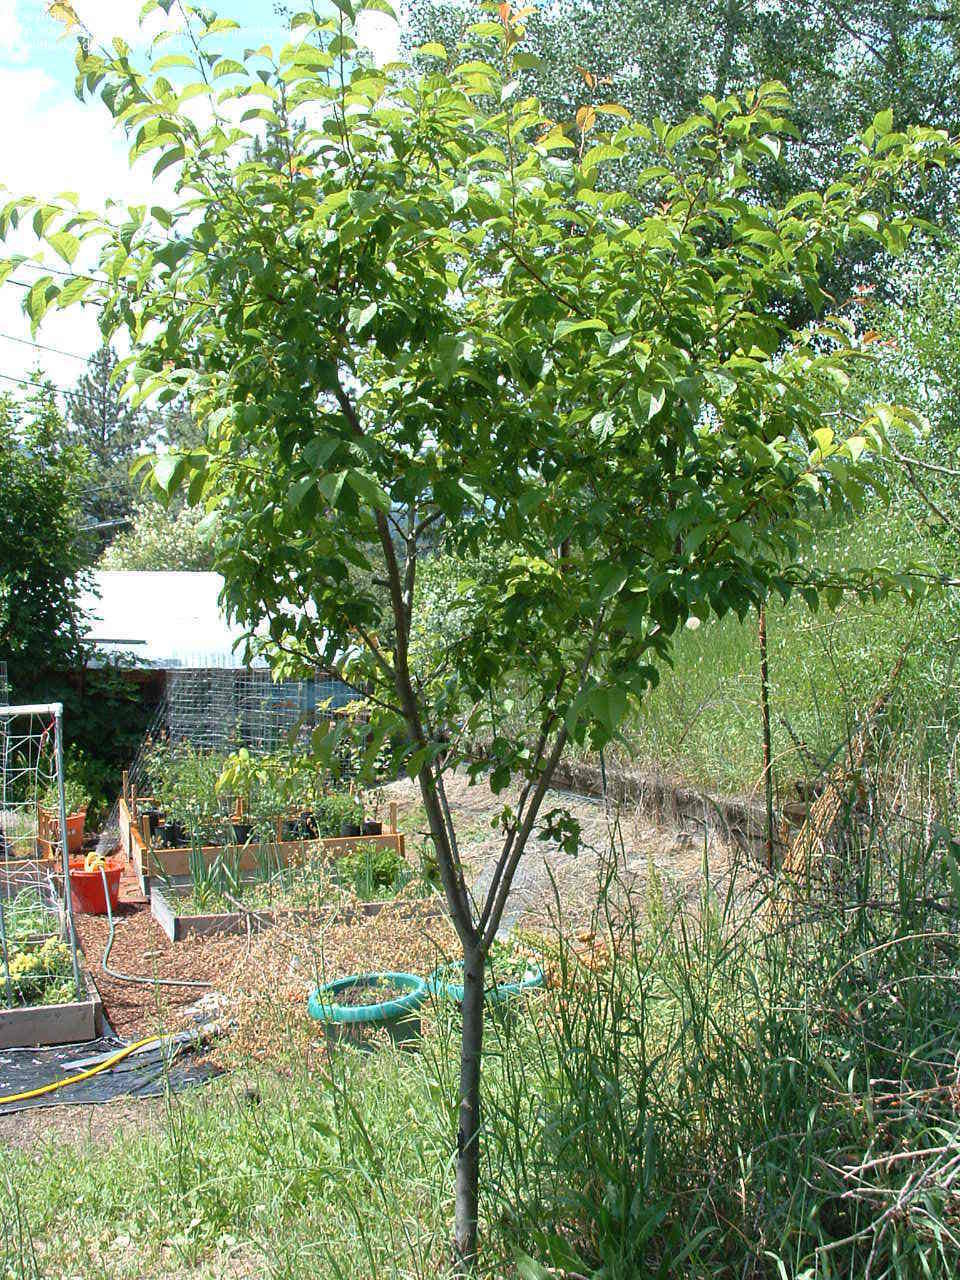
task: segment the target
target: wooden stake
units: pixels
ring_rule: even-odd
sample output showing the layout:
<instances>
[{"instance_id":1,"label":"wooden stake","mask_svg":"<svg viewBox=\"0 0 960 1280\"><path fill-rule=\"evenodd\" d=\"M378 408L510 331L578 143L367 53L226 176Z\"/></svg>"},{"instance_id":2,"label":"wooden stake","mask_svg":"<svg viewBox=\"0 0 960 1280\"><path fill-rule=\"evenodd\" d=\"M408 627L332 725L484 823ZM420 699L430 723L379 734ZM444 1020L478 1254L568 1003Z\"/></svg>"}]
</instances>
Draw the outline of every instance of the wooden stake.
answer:
<instances>
[{"instance_id":1,"label":"wooden stake","mask_svg":"<svg viewBox=\"0 0 960 1280\"><path fill-rule=\"evenodd\" d=\"M759 623L758 627L760 658L762 731L762 763L765 798L765 838L766 858L768 870L772 872L774 868L774 825L772 760L770 718L768 661L765 605L759 607Z\"/></svg>"},{"instance_id":2,"label":"wooden stake","mask_svg":"<svg viewBox=\"0 0 960 1280\"><path fill-rule=\"evenodd\" d=\"M389 830L392 834L397 832L398 810L397 802L391 801L389 805Z\"/></svg>"}]
</instances>

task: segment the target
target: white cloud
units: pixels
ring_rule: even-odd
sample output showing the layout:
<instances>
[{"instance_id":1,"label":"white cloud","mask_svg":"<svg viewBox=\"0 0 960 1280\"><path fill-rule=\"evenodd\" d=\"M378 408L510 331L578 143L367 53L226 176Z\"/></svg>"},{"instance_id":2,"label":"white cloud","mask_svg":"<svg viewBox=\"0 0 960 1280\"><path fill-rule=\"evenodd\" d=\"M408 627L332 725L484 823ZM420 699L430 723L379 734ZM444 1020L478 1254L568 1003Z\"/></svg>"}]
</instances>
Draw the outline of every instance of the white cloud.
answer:
<instances>
[{"instance_id":1,"label":"white cloud","mask_svg":"<svg viewBox=\"0 0 960 1280\"><path fill-rule=\"evenodd\" d=\"M157 192L146 161L130 170L124 138L114 129L106 109L99 102L80 103L65 86L39 68L7 66L0 75L0 118L17 123L5 129L0 180L11 194L50 197L66 191L76 192L83 207L99 210L110 196L123 202L156 202ZM25 291L7 282L0 292L0 373L19 378L29 377L39 363L56 384L70 386L82 370L80 362L22 344L31 340L30 324L21 309ZM49 312L36 341L87 357L100 342L93 308L72 307L68 312ZM0 244L0 257L13 251L33 255L40 248L28 224ZM37 278L38 271L23 265L14 278L28 282ZM66 268L48 249L44 255L50 264ZM78 269L89 269L94 263L90 258L77 260ZM0 378L0 389L10 390L16 385Z\"/></svg>"},{"instance_id":2,"label":"white cloud","mask_svg":"<svg viewBox=\"0 0 960 1280\"><path fill-rule=\"evenodd\" d=\"M95 38L101 41L108 41L117 35L133 46L147 44L159 31L175 26L174 16L168 17L161 11L155 11L146 19L143 27L139 26L138 15L145 0L72 0L74 10Z\"/></svg>"},{"instance_id":3,"label":"white cloud","mask_svg":"<svg viewBox=\"0 0 960 1280\"><path fill-rule=\"evenodd\" d=\"M80 103L43 70L28 68L7 69L0 76L0 113L7 122L17 121L16 127L8 126L4 139L2 181L13 191L47 195L66 190L77 191L85 201L98 203L115 189L121 194L132 184L121 136L113 132L107 112L99 103Z\"/></svg>"},{"instance_id":4,"label":"white cloud","mask_svg":"<svg viewBox=\"0 0 960 1280\"><path fill-rule=\"evenodd\" d=\"M52 77L44 68L46 55L64 36L59 24L47 17L32 26L31 47L24 49L24 5L46 8L46 0L0 0L0 89L0 117L6 122L0 165L0 182L10 193L52 196L67 190L78 193L82 207L101 210L109 198L124 203L168 204L171 196L172 169L155 183L150 173L155 156L144 159L130 170L124 134L115 128L103 104L93 100L83 104L74 98L72 75ZM39 363L56 384L71 386L83 368L76 360L9 341L9 336L30 342L30 326L21 309L24 291L8 284L0 289L0 336L0 373L28 378ZM105 41L116 34L140 49L168 20L162 13L153 15L145 32L138 29L137 16L144 0L72 0L75 10L96 37ZM75 307L66 312L48 312L36 341L87 357L99 343L95 309ZM380 65L398 56L399 27L385 14L368 11L361 19L360 37ZM0 245L0 257L12 252L35 253L39 247L28 228ZM211 109L205 99L196 99L191 112L200 123L207 123ZM28 282L38 274L26 266L15 274ZM90 269L95 262L89 257L77 261L77 269ZM66 267L47 250L47 261ZM15 385L0 379L0 391ZM20 61L19 49L30 64Z\"/></svg>"}]
</instances>

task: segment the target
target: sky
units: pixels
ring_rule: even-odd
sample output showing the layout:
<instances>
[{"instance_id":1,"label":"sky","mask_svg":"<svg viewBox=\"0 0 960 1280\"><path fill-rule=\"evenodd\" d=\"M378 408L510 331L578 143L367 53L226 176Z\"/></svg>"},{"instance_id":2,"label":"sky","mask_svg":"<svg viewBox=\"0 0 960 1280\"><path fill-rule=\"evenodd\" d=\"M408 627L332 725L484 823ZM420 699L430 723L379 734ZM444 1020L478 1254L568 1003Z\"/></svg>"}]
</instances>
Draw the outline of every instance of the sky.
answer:
<instances>
[{"instance_id":1,"label":"sky","mask_svg":"<svg viewBox=\"0 0 960 1280\"><path fill-rule=\"evenodd\" d=\"M124 202L157 203L171 188L153 182L147 160L130 170L123 136L113 132L109 114L99 101L80 102L74 95L74 39L65 35L63 26L47 14L48 0L0 0L0 117L5 123L0 151L0 202L19 194L53 195L63 191L77 192L86 207L100 208L108 197ZM9 283L0 287L0 390L27 390L11 379L30 379L38 367L58 386L70 387L84 371L84 362L100 342L93 310L74 308L65 313L49 313L35 339L21 309L25 290ZM99 39L120 35L138 52L146 49L152 31L138 29L137 16L144 0L71 0L77 14ZM283 43L285 27L275 13L274 0L206 0L222 16L234 18L244 29L237 37L243 47ZM365 39L380 62L396 54L396 23L377 13L364 30ZM17 243L0 244L0 257L11 251L34 253L38 247L30 235L18 232ZM14 276L22 281L35 278L37 273L24 266ZM28 345L31 340L59 350L59 354Z\"/></svg>"}]
</instances>

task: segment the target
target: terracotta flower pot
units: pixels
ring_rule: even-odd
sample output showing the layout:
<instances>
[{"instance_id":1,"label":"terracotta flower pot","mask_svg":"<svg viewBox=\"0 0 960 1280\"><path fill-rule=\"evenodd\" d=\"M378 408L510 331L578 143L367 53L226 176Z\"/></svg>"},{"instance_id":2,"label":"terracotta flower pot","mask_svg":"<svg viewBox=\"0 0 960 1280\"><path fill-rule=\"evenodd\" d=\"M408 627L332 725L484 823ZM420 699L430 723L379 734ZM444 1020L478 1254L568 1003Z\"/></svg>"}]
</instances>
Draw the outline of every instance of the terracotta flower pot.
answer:
<instances>
[{"instance_id":1,"label":"terracotta flower pot","mask_svg":"<svg viewBox=\"0 0 960 1280\"><path fill-rule=\"evenodd\" d=\"M84 808L68 815L67 820L67 842L68 854L78 853L82 849L85 827L87 808ZM47 839L54 843L59 841L59 815L54 811L46 809L41 809L41 813L45 821L45 827L49 834Z\"/></svg>"}]
</instances>

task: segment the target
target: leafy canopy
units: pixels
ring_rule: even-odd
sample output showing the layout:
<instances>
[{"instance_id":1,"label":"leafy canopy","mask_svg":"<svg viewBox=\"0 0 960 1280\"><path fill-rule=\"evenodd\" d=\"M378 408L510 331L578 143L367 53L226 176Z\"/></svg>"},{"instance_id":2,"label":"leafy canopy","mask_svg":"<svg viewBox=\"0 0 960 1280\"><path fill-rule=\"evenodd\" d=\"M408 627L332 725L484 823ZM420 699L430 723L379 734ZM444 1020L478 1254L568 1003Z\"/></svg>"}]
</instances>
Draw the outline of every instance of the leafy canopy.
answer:
<instances>
[{"instance_id":1,"label":"leafy canopy","mask_svg":"<svg viewBox=\"0 0 960 1280\"><path fill-rule=\"evenodd\" d=\"M650 682L676 628L692 616L746 611L772 590L792 591L790 564L811 503L857 503L870 476L867 459L895 418L889 406L869 410L858 428L839 435L822 412L858 349L851 329L837 318L803 333L789 330L782 301L803 294L820 309L822 266L858 239L902 250L912 226L890 193L948 160L948 138L933 129L898 130L885 110L847 153L848 169L827 185L778 204L756 202L753 175L790 140L789 102L781 84L703 103L684 123L643 125L616 103L599 103L556 125L518 87L527 60L522 12L502 5L473 31L496 46L496 58L458 63L437 45L420 51L437 68L424 74L365 65L353 37L354 7L342 0L334 18L298 13L289 45L227 57L216 43L235 24L185 6L189 29L144 71L119 40L110 51L78 42L78 91L99 94L130 139L132 158L156 152L155 173L175 176L175 202L118 216L81 211L72 200L13 199L0 214L0 235L26 220L68 265L97 245L98 271L38 278L25 302L36 324L49 307L97 301L106 336L126 328L133 342L126 373L141 398L186 396L207 433L205 447L157 460L152 484L166 496L185 484L191 499L217 511L228 607L252 627L266 615L272 644L293 666L325 662L368 680L380 710L379 738L404 725L414 774L446 751L451 731L491 734L502 781L515 769L536 774L546 756L497 736L497 699L508 686L533 690L543 733L603 744ZM418 553L427 538L459 554L494 549L496 570L471 585L470 627L427 671L411 669L408 652ZM637 153L645 159L633 190L605 190L604 171ZM378 578L391 594L393 630L379 635Z\"/></svg>"},{"instance_id":2,"label":"leafy canopy","mask_svg":"<svg viewBox=\"0 0 960 1280\"><path fill-rule=\"evenodd\" d=\"M79 664L82 654L79 602L87 581L88 543L81 526L81 502L92 480L88 454L72 440L55 403L52 389L39 389L24 400L0 395L0 656L9 662L10 683L18 696L40 675Z\"/></svg>"}]
</instances>

